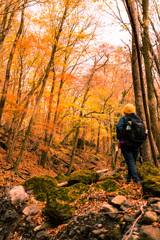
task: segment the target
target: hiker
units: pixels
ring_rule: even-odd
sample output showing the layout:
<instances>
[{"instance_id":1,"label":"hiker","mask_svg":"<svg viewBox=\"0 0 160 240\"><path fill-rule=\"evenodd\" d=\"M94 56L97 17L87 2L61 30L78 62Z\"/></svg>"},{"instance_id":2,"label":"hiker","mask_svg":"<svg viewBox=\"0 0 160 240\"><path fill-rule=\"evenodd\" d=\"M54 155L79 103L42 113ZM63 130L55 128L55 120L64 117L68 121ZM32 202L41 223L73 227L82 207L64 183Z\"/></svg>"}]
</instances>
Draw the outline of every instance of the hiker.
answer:
<instances>
[{"instance_id":1,"label":"hiker","mask_svg":"<svg viewBox=\"0 0 160 240\"><path fill-rule=\"evenodd\" d=\"M117 125L117 138L119 141L119 146L124 157L127 165L128 166L127 183L129 183L132 178L134 182L138 184L136 185L141 185L141 182L136 169L136 160L140 151L140 146L137 146L133 144L133 146L126 141L125 140L125 132L127 128L126 127L128 123L128 118L132 118L141 120L135 113L135 107L131 104L126 104L123 110L123 112L125 115L119 119L119 121ZM128 140L130 140L129 137Z\"/></svg>"}]
</instances>

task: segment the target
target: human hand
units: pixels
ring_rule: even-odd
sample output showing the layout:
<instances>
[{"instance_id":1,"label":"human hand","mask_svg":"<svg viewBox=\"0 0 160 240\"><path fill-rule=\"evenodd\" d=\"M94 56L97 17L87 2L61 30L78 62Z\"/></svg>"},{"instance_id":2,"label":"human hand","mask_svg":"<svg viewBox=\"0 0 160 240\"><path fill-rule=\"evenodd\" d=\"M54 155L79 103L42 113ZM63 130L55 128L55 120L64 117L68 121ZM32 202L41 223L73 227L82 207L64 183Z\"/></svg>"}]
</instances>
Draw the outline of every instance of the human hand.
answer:
<instances>
[{"instance_id":1,"label":"human hand","mask_svg":"<svg viewBox=\"0 0 160 240\"><path fill-rule=\"evenodd\" d=\"M125 144L124 140L120 140L119 143L119 148L125 145Z\"/></svg>"}]
</instances>

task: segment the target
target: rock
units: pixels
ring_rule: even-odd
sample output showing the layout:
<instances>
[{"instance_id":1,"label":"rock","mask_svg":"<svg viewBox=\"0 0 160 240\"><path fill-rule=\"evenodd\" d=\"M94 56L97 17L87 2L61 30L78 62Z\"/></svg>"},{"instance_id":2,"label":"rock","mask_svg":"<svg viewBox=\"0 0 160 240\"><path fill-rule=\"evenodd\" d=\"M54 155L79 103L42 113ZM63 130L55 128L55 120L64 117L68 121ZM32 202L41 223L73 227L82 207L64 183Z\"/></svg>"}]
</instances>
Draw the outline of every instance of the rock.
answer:
<instances>
[{"instance_id":1,"label":"rock","mask_svg":"<svg viewBox=\"0 0 160 240\"><path fill-rule=\"evenodd\" d=\"M114 228L112 233L111 240L117 240L122 239L122 237L121 228L119 226Z\"/></svg>"},{"instance_id":2,"label":"rock","mask_svg":"<svg viewBox=\"0 0 160 240\"><path fill-rule=\"evenodd\" d=\"M128 240L139 240L140 239L139 236L132 234L129 238Z\"/></svg>"},{"instance_id":3,"label":"rock","mask_svg":"<svg viewBox=\"0 0 160 240\"><path fill-rule=\"evenodd\" d=\"M103 190L107 192L113 192L117 190L118 189L118 185L117 182L111 179L108 179L103 182L95 184L94 187L95 191Z\"/></svg>"},{"instance_id":4,"label":"rock","mask_svg":"<svg viewBox=\"0 0 160 240\"><path fill-rule=\"evenodd\" d=\"M153 210L159 210L160 212L160 202L156 202L158 203L152 204L150 205Z\"/></svg>"},{"instance_id":5,"label":"rock","mask_svg":"<svg viewBox=\"0 0 160 240\"><path fill-rule=\"evenodd\" d=\"M118 195L119 196L114 197L111 201L111 202L113 205L117 205L120 206L121 205L127 200L126 197Z\"/></svg>"},{"instance_id":6,"label":"rock","mask_svg":"<svg viewBox=\"0 0 160 240\"><path fill-rule=\"evenodd\" d=\"M147 176L151 175L152 177L155 176L160 176L160 171L155 165L150 163L151 162L144 162L143 164L139 164L139 162L136 166L138 174L143 181Z\"/></svg>"},{"instance_id":7,"label":"rock","mask_svg":"<svg viewBox=\"0 0 160 240\"><path fill-rule=\"evenodd\" d=\"M117 211L118 213L118 209L107 203L104 203L102 206L101 211L110 212L112 213L108 215L112 218L114 218L118 215Z\"/></svg>"},{"instance_id":8,"label":"rock","mask_svg":"<svg viewBox=\"0 0 160 240\"><path fill-rule=\"evenodd\" d=\"M11 209L13 210L7 210L4 215L4 220L7 222L12 222L16 220L20 217L18 213L17 213L15 209Z\"/></svg>"},{"instance_id":9,"label":"rock","mask_svg":"<svg viewBox=\"0 0 160 240\"><path fill-rule=\"evenodd\" d=\"M69 177L64 175L65 174L59 173L55 178L58 182L59 183L67 182L69 179Z\"/></svg>"},{"instance_id":10,"label":"rock","mask_svg":"<svg viewBox=\"0 0 160 240\"><path fill-rule=\"evenodd\" d=\"M53 225L50 223L45 223L42 225L37 226L34 228L34 232L38 232L38 231L47 229L52 228L53 228Z\"/></svg>"},{"instance_id":11,"label":"rock","mask_svg":"<svg viewBox=\"0 0 160 240\"><path fill-rule=\"evenodd\" d=\"M99 178L100 175L94 170L87 170L86 169L82 170L74 171L73 174L72 172L68 181L69 186L70 185L72 185L76 183L80 183L89 184L95 182L97 182Z\"/></svg>"},{"instance_id":12,"label":"rock","mask_svg":"<svg viewBox=\"0 0 160 240\"><path fill-rule=\"evenodd\" d=\"M151 211L147 211L147 213L146 211L144 215L140 220L140 222L146 224L150 224L157 221L158 220L158 216L157 216L156 212Z\"/></svg>"},{"instance_id":13,"label":"rock","mask_svg":"<svg viewBox=\"0 0 160 240\"><path fill-rule=\"evenodd\" d=\"M105 229L103 228L101 229L93 230L92 232L94 236L98 236L102 234L102 232L103 234Z\"/></svg>"},{"instance_id":14,"label":"rock","mask_svg":"<svg viewBox=\"0 0 160 240\"><path fill-rule=\"evenodd\" d=\"M106 238L104 234L101 234L99 237L100 240L105 240Z\"/></svg>"},{"instance_id":15,"label":"rock","mask_svg":"<svg viewBox=\"0 0 160 240\"><path fill-rule=\"evenodd\" d=\"M151 195L155 197L159 197L160 195L160 176L157 176L149 175L143 180L142 185L143 191L143 195Z\"/></svg>"},{"instance_id":16,"label":"rock","mask_svg":"<svg viewBox=\"0 0 160 240\"><path fill-rule=\"evenodd\" d=\"M134 203L133 203L126 199L122 204L122 206L124 206L126 208L130 208L134 206Z\"/></svg>"},{"instance_id":17,"label":"rock","mask_svg":"<svg viewBox=\"0 0 160 240\"><path fill-rule=\"evenodd\" d=\"M140 240L160 240L160 228L154 227L152 225L148 225L146 226L142 226L140 229Z\"/></svg>"},{"instance_id":18,"label":"rock","mask_svg":"<svg viewBox=\"0 0 160 240\"><path fill-rule=\"evenodd\" d=\"M23 185L25 189L30 188L34 189L33 190L34 195L35 195L37 200L41 201L45 201L46 200L46 196L51 189L57 187L58 181L54 178L48 175L43 175L39 176L35 176L25 181Z\"/></svg>"},{"instance_id":19,"label":"rock","mask_svg":"<svg viewBox=\"0 0 160 240\"><path fill-rule=\"evenodd\" d=\"M51 235L46 231L41 231L37 233L36 236L37 240L47 240L51 239Z\"/></svg>"},{"instance_id":20,"label":"rock","mask_svg":"<svg viewBox=\"0 0 160 240\"><path fill-rule=\"evenodd\" d=\"M25 207L23 211L23 215L24 214L27 216L34 216L35 215L40 211L36 205L32 205Z\"/></svg>"},{"instance_id":21,"label":"rock","mask_svg":"<svg viewBox=\"0 0 160 240\"><path fill-rule=\"evenodd\" d=\"M80 232L84 234L84 235L88 235L89 231L90 233L91 227L92 226L86 225L80 228Z\"/></svg>"},{"instance_id":22,"label":"rock","mask_svg":"<svg viewBox=\"0 0 160 240\"><path fill-rule=\"evenodd\" d=\"M74 206L74 202L84 193L88 191L89 188L90 187L85 184L81 183L78 183L66 188L54 188L49 192L45 209L45 213L50 216L53 222L58 225L71 218L74 213L75 213L76 207ZM84 197L85 202L86 201L88 200L84 196L81 200L82 201Z\"/></svg>"},{"instance_id":23,"label":"rock","mask_svg":"<svg viewBox=\"0 0 160 240\"><path fill-rule=\"evenodd\" d=\"M11 199L11 201L13 205L17 205L17 204L25 202L27 199L28 201L28 195L25 191L23 186L19 185L20 186L16 186L11 189L8 193L8 194Z\"/></svg>"},{"instance_id":24,"label":"rock","mask_svg":"<svg viewBox=\"0 0 160 240\"><path fill-rule=\"evenodd\" d=\"M160 198L156 197L151 197L147 199L147 204L148 206L154 203L160 202Z\"/></svg>"},{"instance_id":25,"label":"rock","mask_svg":"<svg viewBox=\"0 0 160 240\"><path fill-rule=\"evenodd\" d=\"M128 222L129 222L129 223L134 221L135 217L135 215L133 214L125 214L123 218L123 221Z\"/></svg>"}]
</instances>

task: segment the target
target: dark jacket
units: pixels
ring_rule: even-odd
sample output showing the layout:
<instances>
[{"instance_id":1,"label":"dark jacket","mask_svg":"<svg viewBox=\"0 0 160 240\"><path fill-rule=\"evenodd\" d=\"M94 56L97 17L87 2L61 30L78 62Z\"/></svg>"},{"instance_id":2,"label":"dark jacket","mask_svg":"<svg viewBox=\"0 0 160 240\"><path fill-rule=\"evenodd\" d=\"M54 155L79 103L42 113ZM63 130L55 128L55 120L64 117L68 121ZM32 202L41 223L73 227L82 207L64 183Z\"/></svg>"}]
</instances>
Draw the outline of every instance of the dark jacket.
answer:
<instances>
[{"instance_id":1,"label":"dark jacket","mask_svg":"<svg viewBox=\"0 0 160 240\"><path fill-rule=\"evenodd\" d=\"M123 132L126 126L127 120L127 116L129 116L140 119L135 113L131 113L133 114L124 115L126 116L121 117L117 125L117 139L120 141L124 140L123 136Z\"/></svg>"}]
</instances>

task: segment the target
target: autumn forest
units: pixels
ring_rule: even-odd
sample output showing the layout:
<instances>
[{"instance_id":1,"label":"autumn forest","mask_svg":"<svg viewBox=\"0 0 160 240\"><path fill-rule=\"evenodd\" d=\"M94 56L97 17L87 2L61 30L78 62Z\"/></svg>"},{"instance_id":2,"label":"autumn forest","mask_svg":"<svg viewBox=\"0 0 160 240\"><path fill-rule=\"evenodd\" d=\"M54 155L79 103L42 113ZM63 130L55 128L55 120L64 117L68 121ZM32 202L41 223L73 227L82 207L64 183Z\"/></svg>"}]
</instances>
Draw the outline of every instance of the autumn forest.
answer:
<instances>
[{"instance_id":1,"label":"autumn forest","mask_svg":"<svg viewBox=\"0 0 160 240\"><path fill-rule=\"evenodd\" d=\"M160 62L160 0L0 0L0 240L98 240L102 239L114 240L147 239L160 240ZM131 149L124 140L117 140L119 119L126 119L132 115L131 124L135 121L143 121L143 129L148 131L140 151L139 145ZM134 111L128 112L123 111L128 103L133 107ZM125 120L121 126L121 137L125 136ZM135 110L140 119L134 115Z\"/></svg>"},{"instance_id":2,"label":"autumn forest","mask_svg":"<svg viewBox=\"0 0 160 240\"><path fill-rule=\"evenodd\" d=\"M147 161L154 163L158 168L158 160L160 149L160 46L159 28L160 22L160 5L157 0L151 1L147 0L135 1L107 1L59 0L55 1L49 0L1 0L0 7L0 114L1 134L1 143L5 144L6 152L6 161L11 164L13 171L17 173L19 165L22 161L26 147L31 138L34 143L41 151L39 155L38 164L44 169L51 154L55 154L57 148L61 148L61 151L65 153L66 149L70 147L70 161L65 174L70 175L75 157L77 144L92 148L92 157L98 160L104 153L111 156L111 166L115 168L117 155L116 148L117 144L116 131L116 125L123 112L123 108L126 103L131 103L135 105L137 114L142 118L148 130L148 137L143 147L143 158ZM124 38L121 45L115 47L110 43L101 40L101 36L104 30L103 26L107 23L107 17L121 26L121 31L128 32L130 40L126 42ZM20 139L18 150L15 155L16 142ZM125 17L123 20L122 4L125 11Z\"/></svg>"}]
</instances>

